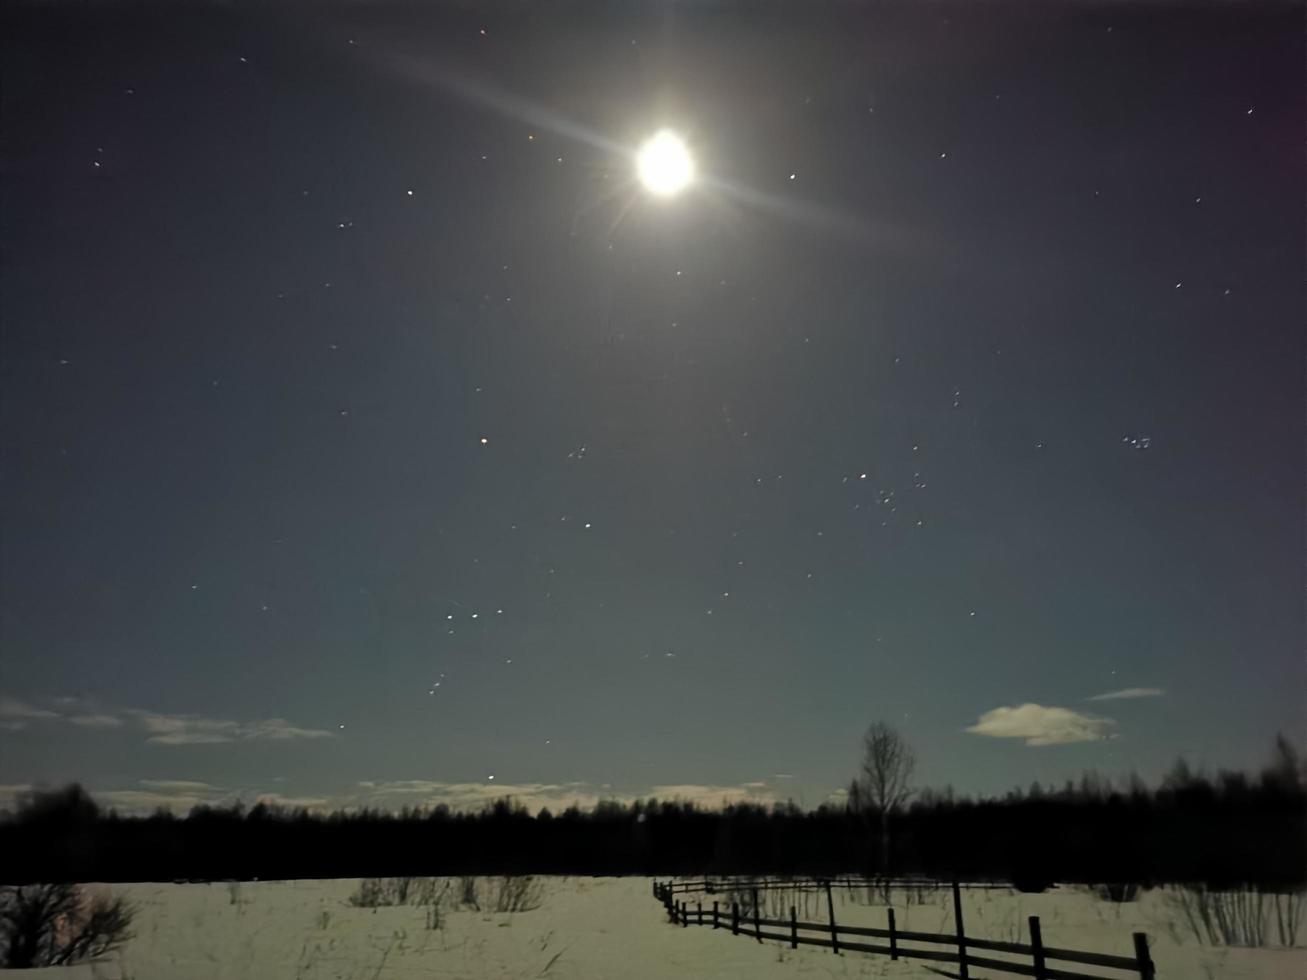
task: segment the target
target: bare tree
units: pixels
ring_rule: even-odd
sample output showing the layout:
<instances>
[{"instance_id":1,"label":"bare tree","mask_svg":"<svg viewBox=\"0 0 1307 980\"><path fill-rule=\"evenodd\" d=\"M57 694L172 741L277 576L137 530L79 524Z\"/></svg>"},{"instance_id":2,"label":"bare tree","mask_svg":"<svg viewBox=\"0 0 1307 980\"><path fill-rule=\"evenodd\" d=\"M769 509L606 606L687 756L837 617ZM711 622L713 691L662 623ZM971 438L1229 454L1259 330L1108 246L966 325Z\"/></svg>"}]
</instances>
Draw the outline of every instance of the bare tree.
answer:
<instances>
[{"instance_id":1,"label":"bare tree","mask_svg":"<svg viewBox=\"0 0 1307 980\"><path fill-rule=\"evenodd\" d=\"M1307 769L1296 748L1282 732L1276 732L1271 764L1263 770L1261 778L1264 786L1277 788L1285 792L1299 792L1307 780Z\"/></svg>"},{"instance_id":2,"label":"bare tree","mask_svg":"<svg viewBox=\"0 0 1307 980\"><path fill-rule=\"evenodd\" d=\"M133 910L123 899L103 895L89 897L77 885L61 883L0 888L0 967L27 968L68 965L100 956L117 948L129 939Z\"/></svg>"},{"instance_id":3,"label":"bare tree","mask_svg":"<svg viewBox=\"0 0 1307 980\"><path fill-rule=\"evenodd\" d=\"M909 784L915 767L915 755L901 735L891 725L877 721L868 728L863 740L863 754L858 773L851 782L849 792L849 807L861 812L871 811L877 814L880 824L880 853L882 870L888 866L890 834L889 827L891 815L914 793Z\"/></svg>"}]
</instances>

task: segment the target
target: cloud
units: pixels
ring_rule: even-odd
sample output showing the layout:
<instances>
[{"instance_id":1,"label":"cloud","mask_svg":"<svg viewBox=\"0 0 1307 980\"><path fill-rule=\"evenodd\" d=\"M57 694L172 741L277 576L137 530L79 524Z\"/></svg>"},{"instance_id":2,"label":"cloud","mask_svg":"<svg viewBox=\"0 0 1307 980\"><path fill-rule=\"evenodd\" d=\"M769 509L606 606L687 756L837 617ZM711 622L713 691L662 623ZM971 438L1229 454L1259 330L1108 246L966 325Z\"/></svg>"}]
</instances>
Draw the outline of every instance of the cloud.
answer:
<instances>
[{"instance_id":1,"label":"cloud","mask_svg":"<svg viewBox=\"0 0 1307 980\"><path fill-rule=\"evenodd\" d=\"M156 790L178 792L223 792L220 788L206 782L187 780L170 780L140 779L138 783L151 789Z\"/></svg>"},{"instance_id":2,"label":"cloud","mask_svg":"<svg viewBox=\"0 0 1307 980\"><path fill-rule=\"evenodd\" d=\"M573 805L586 810L609 799L627 805L636 800L688 801L706 809L742 802L767 803L778 801L760 781L734 785L679 784L654 786L641 793L614 793L608 785L579 782L547 783L452 782L424 779L390 780L360 780L345 794L288 795L247 786L237 790L196 779L140 779L125 787L89 790L96 801L123 814L147 815L161 808L183 816L198 805L227 806L241 801L248 807L258 803L323 812L360 810L365 807L396 811L404 807L433 808L442 804L453 811L473 812L506 797L534 812L545 806L557 812ZM0 806L10 805L34 787L28 784L0 785Z\"/></svg>"},{"instance_id":3,"label":"cloud","mask_svg":"<svg viewBox=\"0 0 1307 980\"><path fill-rule=\"evenodd\" d=\"M1165 689L1156 688L1134 687L1097 695L1086 700L1093 701L1133 699L1165 696Z\"/></svg>"},{"instance_id":4,"label":"cloud","mask_svg":"<svg viewBox=\"0 0 1307 980\"><path fill-rule=\"evenodd\" d=\"M454 782L414 779L385 781L365 780L357 782L354 794L330 799L331 806L354 808L366 806L388 808L407 806L433 807L443 805L454 811L479 809L489 803L508 797L532 811L545 807L556 810L574 805L587 810L603 800L614 800L626 804L638 799L688 801L704 807L717 807L724 803L753 802L773 802L776 798L762 782L754 782L729 786L693 784L655 785L642 792L613 792L610 785L579 782L552 783Z\"/></svg>"},{"instance_id":5,"label":"cloud","mask_svg":"<svg viewBox=\"0 0 1307 980\"><path fill-rule=\"evenodd\" d=\"M145 789L122 789L116 790L93 791L91 795L100 805L126 813L148 813L161 808L182 815L199 804L221 802L221 796L207 793L174 793Z\"/></svg>"},{"instance_id":6,"label":"cloud","mask_svg":"<svg viewBox=\"0 0 1307 980\"><path fill-rule=\"evenodd\" d=\"M248 722L208 718L187 714L163 714L137 709L128 709L125 713L133 718L148 734L147 741L155 744L174 745L217 744L248 740L285 740L303 738L331 738L333 733L325 730L300 727L280 718Z\"/></svg>"},{"instance_id":7,"label":"cloud","mask_svg":"<svg viewBox=\"0 0 1307 980\"><path fill-rule=\"evenodd\" d=\"M562 808L575 804L584 808L591 807L602 798L606 798L584 783L508 783L492 781L480 782L448 782L429 780L369 781L357 783L362 792L335 801L338 805L391 807L408 806L432 807L442 805L454 810L476 810L499 799L509 797L532 811L541 807Z\"/></svg>"},{"instance_id":8,"label":"cloud","mask_svg":"<svg viewBox=\"0 0 1307 980\"><path fill-rule=\"evenodd\" d=\"M7 807L11 806L21 797L30 792L33 788L33 784L0 784L0 807Z\"/></svg>"},{"instance_id":9,"label":"cloud","mask_svg":"<svg viewBox=\"0 0 1307 980\"><path fill-rule=\"evenodd\" d=\"M1098 741L1116 737L1107 730L1117 723L1113 720L1079 713L1066 708L1027 703L1016 707L1000 707L984 713L976 724L964 730L969 733L999 738L1021 738L1030 746L1043 746Z\"/></svg>"},{"instance_id":10,"label":"cloud","mask_svg":"<svg viewBox=\"0 0 1307 980\"><path fill-rule=\"evenodd\" d=\"M248 740L283 740L330 738L336 734L330 731L300 726L281 718L247 721L208 718L191 714L169 714L134 708L94 710L80 698L56 698L53 702L62 705L80 705L82 710L71 714L36 706L9 696L0 696L0 729L14 731L23 729L32 721L66 722L79 727L104 729L124 727L129 724L147 733L146 742L168 745L217 744Z\"/></svg>"},{"instance_id":11,"label":"cloud","mask_svg":"<svg viewBox=\"0 0 1307 980\"><path fill-rule=\"evenodd\" d=\"M115 728L124 725L123 720L110 714L92 714L71 716L66 719L73 724L83 727L100 728Z\"/></svg>"},{"instance_id":12,"label":"cloud","mask_svg":"<svg viewBox=\"0 0 1307 980\"><path fill-rule=\"evenodd\" d=\"M741 785L704 785L692 784L660 785L651 787L648 796L662 800L685 801L706 807L745 802L772 802L777 798L760 783L746 783Z\"/></svg>"},{"instance_id":13,"label":"cloud","mask_svg":"<svg viewBox=\"0 0 1307 980\"><path fill-rule=\"evenodd\" d=\"M278 806L297 809L319 810L328 808L331 801L329 797L297 796L286 796L276 793L264 793L257 796L257 802L264 803L270 806Z\"/></svg>"},{"instance_id":14,"label":"cloud","mask_svg":"<svg viewBox=\"0 0 1307 980\"><path fill-rule=\"evenodd\" d=\"M16 698L0 695L0 721L5 721L10 729L24 728L29 721L42 721L50 719L58 719L59 712L36 707Z\"/></svg>"},{"instance_id":15,"label":"cloud","mask_svg":"<svg viewBox=\"0 0 1307 980\"><path fill-rule=\"evenodd\" d=\"M329 809L332 801L326 796L288 796L273 792L262 792L250 790L235 791L202 781L178 779L140 779L135 788L93 791L92 796L103 805L128 813L149 813L161 808L183 815L200 804L227 805L242 801L248 806L259 802L291 808Z\"/></svg>"}]
</instances>

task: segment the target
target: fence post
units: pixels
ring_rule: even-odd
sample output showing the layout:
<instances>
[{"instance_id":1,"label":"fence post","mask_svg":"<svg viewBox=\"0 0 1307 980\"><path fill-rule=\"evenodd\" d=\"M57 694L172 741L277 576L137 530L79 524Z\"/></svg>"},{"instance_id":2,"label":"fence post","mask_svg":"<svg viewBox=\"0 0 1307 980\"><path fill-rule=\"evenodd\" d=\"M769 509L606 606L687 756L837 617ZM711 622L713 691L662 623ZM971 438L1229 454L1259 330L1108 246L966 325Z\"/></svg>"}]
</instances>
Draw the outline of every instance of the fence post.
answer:
<instances>
[{"instance_id":1,"label":"fence post","mask_svg":"<svg viewBox=\"0 0 1307 980\"><path fill-rule=\"evenodd\" d=\"M828 906L828 912L833 953L839 955L839 949L836 922L833 907L833 900L831 892L831 885L829 879L825 883L825 887Z\"/></svg>"},{"instance_id":2,"label":"fence post","mask_svg":"<svg viewBox=\"0 0 1307 980\"><path fill-rule=\"evenodd\" d=\"M797 922L796 907L792 905L790 909L791 931L791 948L796 949L798 945L797 928Z\"/></svg>"},{"instance_id":3,"label":"fence post","mask_svg":"<svg viewBox=\"0 0 1307 980\"><path fill-rule=\"evenodd\" d=\"M718 901L714 900L712 904L712 926L714 930L719 929L719 918Z\"/></svg>"},{"instance_id":4,"label":"fence post","mask_svg":"<svg viewBox=\"0 0 1307 980\"><path fill-rule=\"evenodd\" d=\"M898 960L897 941L894 909L892 907L887 909L888 919L888 925L891 956L892 960Z\"/></svg>"},{"instance_id":5,"label":"fence post","mask_svg":"<svg viewBox=\"0 0 1307 980\"><path fill-rule=\"evenodd\" d=\"M955 873L952 883L953 900L958 949L959 973L961 980L969 980L969 974L967 962L966 944L958 879Z\"/></svg>"},{"instance_id":6,"label":"fence post","mask_svg":"<svg viewBox=\"0 0 1307 980\"><path fill-rule=\"evenodd\" d=\"M755 886L752 890L754 916L755 936L758 942L762 944L761 933L759 906L758 897L758 890Z\"/></svg>"},{"instance_id":7,"label":"fence post","mask_svg":"<svg viewBox=\"0 0 1307 980\"><path fill-rule=\"evenodd\" d=\"M688 902L681 902L681 923L683 927L688 927Z\"/></svg>"},{"instance_id":8,"label":"fence post","mask_svg":"<svg viewBox=\"0 0 1307 980\"><path fill-rule=\"evenodd\" d=\"M1147 934L1137 931L1133 936L1136 960L1141 980L1153 980L1155 975L1154 968L1149 952Z\"/></svg>"},{"instance_id":9,"label":"fence post","mask_svg":"<svg viewBox=\"0 0 1307 980\"><path fill-rule=\"evenodd\" d=\"M696 924L701 926L703 923L703 913L702 902L697 902L697 922Z\"/></svg>"},{"instance_id":10,"label":"fence post","mask_svg":"<svg viewBox=\"0 0 1307 980\"><path fill-rule=\"evenodd\" d=\"M738 902L732 902L732 935L739 935L739 909Z\"/></svg>"},{"instance_id":11,"label":"fence post","mask_svg":"<svg viewBox=\"0 0 1307 980\"><path fill-rule=\"evenodd\" d=\"M1028 918L1033 958L1034 976L1036 980L1046 980L1045 961L1042 943L1042 937L1039 917L1031 914Z\"/></svg>"}]
</instances>

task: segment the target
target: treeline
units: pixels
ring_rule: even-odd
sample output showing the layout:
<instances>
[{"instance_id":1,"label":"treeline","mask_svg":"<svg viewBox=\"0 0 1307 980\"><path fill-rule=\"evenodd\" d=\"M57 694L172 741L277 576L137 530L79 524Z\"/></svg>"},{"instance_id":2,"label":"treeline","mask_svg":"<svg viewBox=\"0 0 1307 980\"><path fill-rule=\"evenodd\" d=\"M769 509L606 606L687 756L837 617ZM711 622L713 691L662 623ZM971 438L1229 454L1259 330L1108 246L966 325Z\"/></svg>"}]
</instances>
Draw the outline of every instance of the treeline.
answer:
<instances>
[{"instance_id":1,"label":"treeline","mask_svg":"<svg viewBox=\"0 0 1307 980\"><path fill-rule=\"evenodd\" d=\"M1230 772L1211 777L1191 772L1182 763L1154 790L1135 778L1120 787L1092 774L1053 790L1036 786L995 799L955 798L951 792L922 791L908 807L892 815L892 842L886 863L877 846L880 815L829 803L806 813L790 802L769 806L738 804L715 811L669 801L603 802L592 808L531 814L508 798L469 814L445 808L315 813L267 805L195 808L186 816L126 817L102 810L80 786L31 794L0 820L0 878L5 882L261 879L468 874L635 874L646 875L809 874L906 874L1000 880L1034 891L1055 882L1205 883L1211 888L1246 883L1277 891L1307 885L1307 781L1285 742L1285 758L1256 777Z\"/></svg>"}]
</instances>

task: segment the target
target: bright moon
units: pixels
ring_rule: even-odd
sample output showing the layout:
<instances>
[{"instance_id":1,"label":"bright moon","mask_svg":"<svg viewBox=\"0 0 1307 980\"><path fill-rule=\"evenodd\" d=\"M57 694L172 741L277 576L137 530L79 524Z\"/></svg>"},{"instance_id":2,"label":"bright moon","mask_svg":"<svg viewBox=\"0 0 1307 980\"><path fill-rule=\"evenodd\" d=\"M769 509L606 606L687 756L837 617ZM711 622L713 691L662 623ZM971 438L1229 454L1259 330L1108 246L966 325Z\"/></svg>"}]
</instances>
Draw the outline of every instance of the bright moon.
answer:
<instances>
[{"instance_id":1,"label":"bright moon","mask_svg":"<svg viewBox=\"0 0 1307 980\"><path fill-rule=\"evenodd\" d=\"M684 142L674 133L669 130L662 130L646 141L639 149L636 156L637 172L640 180L648 191L660 197L671 197L685 188L694 178L694 163Z\"/></svg>"}]
</instances>

